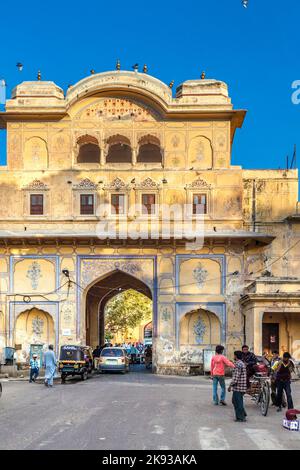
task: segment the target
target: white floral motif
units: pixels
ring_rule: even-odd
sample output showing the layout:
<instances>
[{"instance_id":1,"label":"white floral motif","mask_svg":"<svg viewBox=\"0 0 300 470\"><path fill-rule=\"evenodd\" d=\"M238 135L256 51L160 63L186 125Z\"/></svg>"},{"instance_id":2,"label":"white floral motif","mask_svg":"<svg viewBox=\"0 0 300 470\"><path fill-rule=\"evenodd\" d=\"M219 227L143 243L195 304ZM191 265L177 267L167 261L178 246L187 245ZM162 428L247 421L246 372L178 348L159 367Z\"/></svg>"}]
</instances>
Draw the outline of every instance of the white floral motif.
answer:
<instances>
[{"instance_id":1,"label":"white floral motif","mask_svg":"<svg viewBox=\"0 0 300 470\"><path fill-rule=\"evenodd\" d=\"M203 338L206 331L206 327L200 315L199 316L197 320L194 324L194 328L195 338L196 343L199 344L203 343Z\"/></svg>"},{"instance_id":2,"label":"white floral motif","mask_svg":"<svg viewBox=\"0 0 300 470\"><path fill-rule=\"evenodd\" d=\"M42 277L41 270L39 263L36 261L34 261L28 269L26 277L30 279L31 281L32 289L37 291L39 279Z\"/></svg>"},{"instance_id":3,"label":"white floral motif","mask_svg":"<svg viewBox=\"0 0 300 470\"><path fill-rule=\"evenodd\" d=\"M199 288L202 288L206 280L208 275L208 271L204 268L202 264L199 262L196 268L194 268L193 273L193 277L196 281Z\"/></svg>"},{"instance_id":4,"label":"white floral motif","mask_svg":"<svg viewBox=\"0 0 300 470\"><path fill-rule=\"evenodd\" d=\"M37 316L33 319L32 324L32 330L35 335L40 336L43 334L44 321L38 316Z\"/></svg>"},{"instance_id":5,"label":"white floral motif","mask_svg":"<svg viewBox=\"0 0 300 470\"><path fill-rule=\"evenodd\" d=\"M132 262L125 260L113 260L101 261L101 263L95 263L94 260L83 260L82 265L82 273L81 277L83 285L87 286L94 279L101 276L106 273L110 273L116 270L122 271L138 278L142 280L147 283L150 288L152 287L152 279L144 278L141 263L137 262Z\"/></svg>"},{"instance_id":6,"label":"white floral motif","mask_svg":"<svg viewBox=\"0 0 300 470\"><path fill-rule=\"evenodd\" d=\"M168 307L164 307L166 308L163 308L162 313L162 319L164 322L168 322L170 320L171 316L171 312L169 308Z\"/></svg>"}]
</instances>

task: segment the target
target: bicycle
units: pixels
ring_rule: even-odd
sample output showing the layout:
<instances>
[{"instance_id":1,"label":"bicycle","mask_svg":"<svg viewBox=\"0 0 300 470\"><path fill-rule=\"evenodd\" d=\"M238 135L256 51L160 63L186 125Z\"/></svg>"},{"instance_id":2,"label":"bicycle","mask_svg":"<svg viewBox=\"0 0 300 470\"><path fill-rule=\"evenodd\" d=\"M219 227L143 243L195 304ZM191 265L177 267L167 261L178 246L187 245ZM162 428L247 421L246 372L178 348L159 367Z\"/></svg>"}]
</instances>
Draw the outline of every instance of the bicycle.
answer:
<instances>
[{"instance_id":1,"label":"bicycle","mask_svg":"<svg viewBox=\"0 0 300 470\"><path fill-rule=\"evenodd\" d=\"M261 414L266 417L269 409L271 395L270 377L257 373L250 379L250 386L246 393L246 394L250 396L253 401L260 407Z\"/></svg>"}]
</instances>

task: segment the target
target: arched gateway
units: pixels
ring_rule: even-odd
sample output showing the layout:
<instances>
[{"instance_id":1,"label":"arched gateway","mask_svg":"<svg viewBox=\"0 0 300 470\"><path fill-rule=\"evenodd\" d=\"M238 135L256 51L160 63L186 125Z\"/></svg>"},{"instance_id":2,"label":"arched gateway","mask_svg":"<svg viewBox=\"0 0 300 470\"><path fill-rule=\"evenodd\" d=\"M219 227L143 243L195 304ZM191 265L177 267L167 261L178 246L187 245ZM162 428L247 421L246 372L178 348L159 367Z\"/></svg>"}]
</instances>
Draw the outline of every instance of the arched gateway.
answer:
<instances>
[{"instance_id":1,"label":"arched gateway","mask_svg":"<svg viewBox=\"0 0 300 470\"><path fill-rule=\"evenodd\" d=\"M79 257L78 272L78 311L79 315L78 322L78 336L81 342L85 342L93 347L104 343L104 336L105 332L104 321L104 312L107 302L116 295L121 292L131 289L143 294L153 301L153 345L155 351L155 343L157 328L157 321L156 270L156 257L151 257L135 256L131 257L99 256L94 257Z\"/></svg>"},{"instance_id":2,"label":"arched gateway","mask_svg":"<svg viewBox=\"0 0 300 470\"><path fill-rule=\"evenodd\" d=\"M144 283L135 277L122 271L117 269L103 277L89 288L86 298L86 342L94 348L98 344L103 345L105 341L105 308L108 301L112 298L120 293L130 289L134 290L143 294L152 300L152 293L149 287Z\"/></svg>"}]
</instances>

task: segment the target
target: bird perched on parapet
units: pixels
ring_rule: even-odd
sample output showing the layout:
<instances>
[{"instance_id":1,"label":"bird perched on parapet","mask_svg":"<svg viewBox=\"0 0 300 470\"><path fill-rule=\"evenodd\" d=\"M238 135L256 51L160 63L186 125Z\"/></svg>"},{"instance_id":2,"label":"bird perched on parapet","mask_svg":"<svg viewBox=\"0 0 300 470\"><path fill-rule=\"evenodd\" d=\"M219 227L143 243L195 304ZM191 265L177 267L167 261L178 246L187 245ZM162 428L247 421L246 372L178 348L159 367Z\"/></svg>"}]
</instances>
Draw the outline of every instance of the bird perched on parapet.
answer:
<instances>
[{"instance_id":1,"label":"bird perched on parapet","mask_svg":"<svg viewBox=\"0 0 300 470\"><path fill-rule=\"evenodd\" d=\"M201 79L205 79L206 75L207 74L203 71L201 75Z\"/></svg>"},{"instance_id":2,"label":"bird perched on parapet","mask_svg":"<svg viewBox=\"0 0 300 470\"><path fill-rule=\"evenodd\" d=\"M262 277L271 277L272 275L272 273L270 271L266 270L262 273Z\"/></svg>"},{"instance_id":3,"label":"bird perched on parapet","mask_svg":"<svg viewBox=\"0 0 300 470\"><path fill-rule=\"evenodd\" d=\"M138 72L138 68L139 64L137 63L133 65L132 68L135 72Z\"/></svg>"},{"instance_id":4,"label":"bird perched on parapet","mask_svg":"<svg viewBox=\"0 0 300 470\"><path fill-rule=\"evenodd\" d=\"M192 167L188 170L194 170L194 167Z\"/></svg>"},{"instance_id":5,"label":"bird perched on parapet","mask_svg":"<svg viewBox=\"0 0 300 470\"><path fill-rule=\"evenodd\" d=\"M93 69L91 69L90 72L91 74L95 74L95 70Z\"/></svg>"},{"instance_id":6,"label":"bird perched on parapet","mask_svg":"<svg viewBox=\"0 0 300 470\"><path fill-rule=\"evenodd\" d=\"M148 66L145 64L144 63L143 69L143 73L147 73L148 71Z\"/></svg>"},{"instance_id":7,"label":"bird perched on parapet","mask_svg":"<svg viewBox=\"0 0 300 470\"><path fill-rule=\"evenodd\" d=\"M174 85L175 81L173 80L172 80L169 85L169 88L172 89Z\"/></svg>"}]
</instances>

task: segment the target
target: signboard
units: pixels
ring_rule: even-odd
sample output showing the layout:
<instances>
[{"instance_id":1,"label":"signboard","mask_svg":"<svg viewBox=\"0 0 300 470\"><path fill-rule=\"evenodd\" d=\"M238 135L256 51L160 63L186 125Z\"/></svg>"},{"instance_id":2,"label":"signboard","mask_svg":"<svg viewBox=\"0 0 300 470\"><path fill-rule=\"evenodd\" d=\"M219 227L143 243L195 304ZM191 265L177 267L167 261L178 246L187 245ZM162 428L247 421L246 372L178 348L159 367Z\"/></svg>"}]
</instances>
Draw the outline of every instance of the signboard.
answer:
<instances>
[{"instance_id":1,"label":"signboard","mask_svg":"<svg viewBox=\"0 0 300 470\"><path fill-rule=\"evenodd\" d=\"M71 334L71 329L63 329L62 332L62 336L70 336Z\"/></svg>"},{"instance_id":2,"label":"signboard","mask_svg":"<svg viewBox=\"0 0 300 470\"><path fill-rule=\"evenodd\" d=\"M297 420L289 421L291 420L283 419L283 427L289 430L294 431L299 431L299 421Z\"/></svg>"},{"instance_id":3,"label":"signboard","mask_svg":"<svg viewBox=\"0 0 300 470\"><path fill-rule=\"evenodd\" d=\"M211 362L212 357L214 356L215 352L214 350L210 350L204 349L203 352L203 369L204 373L206 372L210 372Z\"/></svg>"}]
</instances>

